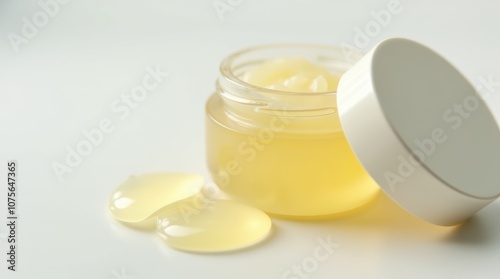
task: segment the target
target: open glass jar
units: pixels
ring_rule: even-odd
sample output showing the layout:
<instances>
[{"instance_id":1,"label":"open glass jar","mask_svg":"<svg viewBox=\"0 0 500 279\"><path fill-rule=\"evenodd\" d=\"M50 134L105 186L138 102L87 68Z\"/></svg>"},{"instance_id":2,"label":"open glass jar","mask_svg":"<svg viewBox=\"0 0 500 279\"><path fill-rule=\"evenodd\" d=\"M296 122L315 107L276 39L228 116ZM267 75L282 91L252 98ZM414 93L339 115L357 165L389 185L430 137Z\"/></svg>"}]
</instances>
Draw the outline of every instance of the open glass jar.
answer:
<instances>
[{"instance_id":1,"label":"open glass jar","mask_svg":"<svg viewBox=\"0 0 500 279\"><path fill-rule=\"evenodd\" d=\"M340 47L311 45L286 44L256 47L241 51L227 57L220 65L221 74L216 85L216 91L209 99L206 106L206 147L208 166L213 179L224 192L233 198L250 204L270 214L292 217L313 217L331 215L355 209L367 203L378 193L379 188L355 157L344 135L337 112L336 91L317 93L299 93L287 92L260 87L244 82L241 78L244 73L256 65L271 59L287 57L302 57L317 65L325 67L334 75L339 77L353 65L363 54L352 51L346 52Z\"/></svg>"}]
</instances>

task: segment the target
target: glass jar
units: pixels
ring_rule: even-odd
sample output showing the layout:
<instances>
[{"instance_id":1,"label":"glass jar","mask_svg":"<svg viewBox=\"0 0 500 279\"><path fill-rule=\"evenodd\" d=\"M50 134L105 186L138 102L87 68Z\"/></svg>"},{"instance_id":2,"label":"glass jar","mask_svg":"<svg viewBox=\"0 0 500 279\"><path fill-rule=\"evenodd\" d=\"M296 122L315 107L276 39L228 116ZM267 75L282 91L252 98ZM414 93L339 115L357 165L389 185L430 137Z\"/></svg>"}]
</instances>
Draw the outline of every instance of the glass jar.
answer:
<instances>
[{"instance_id":1,"label":"glass jar","mask_svg":"<svg viewBox=\"0 0 500 279\"><path fill-rule=\"evenodd\" d=\"M303 57L311 62L329 69L331 73L339 77L357 61L362 55L356 52L333 46L289 44L254 47L231 55L222 61L220 68L221 75L216 84L216 91L208 100L206 106L206 151L208 166L213 179L222 190L232 198L248 203L270 214L291 217L310 217L330 215L352 210L366 204L378 193L379 188L359 163L345 138L336 109L336 92L314 93L296 93L279 91L256 86L246 83L239 78L249 69L269 59L285 57Z\"/></svg>"}]
</instances>

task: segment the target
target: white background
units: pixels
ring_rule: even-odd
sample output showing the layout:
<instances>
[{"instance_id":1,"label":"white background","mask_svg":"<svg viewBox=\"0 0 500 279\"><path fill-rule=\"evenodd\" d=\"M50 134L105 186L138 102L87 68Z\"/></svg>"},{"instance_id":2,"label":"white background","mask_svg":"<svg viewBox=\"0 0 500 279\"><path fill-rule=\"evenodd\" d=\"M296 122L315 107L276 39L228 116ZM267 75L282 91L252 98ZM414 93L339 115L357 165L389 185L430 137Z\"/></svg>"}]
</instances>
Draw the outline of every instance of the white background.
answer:
<instances>
[{"instance_id":1,"label":"white background","mask_svg":"<svg viewBox=\"0 0 500 279\"><path fill-rule=\"evenodd\" d=\"M366 45L355 44L356 28L364 29L374 19L371 13L386 9L388 1L304 1L232 0L233 9L217 14L212 0L166 1L73 0L63 6L30 38L16 47L9 40L10 32L22 36L23 16L33 23L33 16L43 11L37 1L0 0L0 186L0 216L6 216L6 161L16 159L19 167L18 239L19 243L17 272L8 271L5 260L7 227L0 225L0 278L106 278L119 279L176 278L279 278L294 265L309 261L318 245L317 238L330 238L340 246L308 274L308 278L498 278L500 273L500 202L493 203L459 229L438 227L425 223L408 214L381 195L375 202L358 213L344 218L312 222L297 222L274 220L274 231L269 239L261 245L238 252L221 254L191 254L169 249L153 234L130 230L114 222L106 210L107 199L113 188L132 174L165 171L193 172L208 175L204 160L204 102L213 91L219 63L227 54L245 47L272 42L297 42L352 45L367 50L384 38L399 36L418 40L443 54L475 84L490 80L487 102L498 116L500 112L500 85L490 81L500 81L500 34L499 30L500 2L491 0L462 1L400 0L401 12L392 16L389 24L371 35ZM74 148L84 138L82 131L96 128L103 118L110 118L115 128L81 163L59 181L52 168L54 162L64 163L67 146ZM169 77L124 119L111 110L111 104L140 83L148 67L156 65L170 73Z\"/></svg>"}]
</instances>

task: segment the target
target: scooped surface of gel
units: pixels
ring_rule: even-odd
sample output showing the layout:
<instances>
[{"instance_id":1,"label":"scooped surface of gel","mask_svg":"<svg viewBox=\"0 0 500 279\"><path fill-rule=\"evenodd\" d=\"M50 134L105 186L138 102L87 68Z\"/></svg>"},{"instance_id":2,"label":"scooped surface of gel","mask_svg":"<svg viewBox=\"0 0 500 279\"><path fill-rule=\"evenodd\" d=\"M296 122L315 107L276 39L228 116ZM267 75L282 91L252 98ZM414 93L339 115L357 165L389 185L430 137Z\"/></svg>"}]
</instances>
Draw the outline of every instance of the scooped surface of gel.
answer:
<instances>
[{"instance_id":1,"label":"scooped surface of gel","mask_svg":"<svg viewBox=\"0 0 500 279\"><path fill-rule=\"evenodd\" d=\"M302 93L335 91L339 81L339 77L330 73L327 68L314 64L303 58L298 57L294 58L287 57L270 60L262 63L249 70L242 76L242 80L250 84L271 89L289 92L297 92Z\"/></svg>"},{"instance_id":2,"label":"scooped surface of gel","mask_svg":"<svg viewBox=\"0 0 500 279\"><path fill-rule=\"evenodd\" d=\"M156 173L154 174L147 174L139 176L132 176L126 180L123 184L119 185L111 195L109 202L109 208L112 215L117 220L131 224L145 222L159 210L169 204L196 194L199 192L203 185L204 180L202 176L192 174L170 173ZM153 220L153 227L154 229L155 220Z\"/></svg>"},{"instance_id":3,"label":"scooped surface of gel","mask_svg":"<svg viewBox=\"0 0 500 279\"><path fill-rule=\"evenodd\" d=\"M197 252L221 252L243 248L254 244L266 238L271 228L271 220L266 214L259 210L237 202L222 200L205 201L201 202L195 196L172 204L158 214L157 232L165 241L170 246L176 249Z\"/></svg>"}]
</instances>

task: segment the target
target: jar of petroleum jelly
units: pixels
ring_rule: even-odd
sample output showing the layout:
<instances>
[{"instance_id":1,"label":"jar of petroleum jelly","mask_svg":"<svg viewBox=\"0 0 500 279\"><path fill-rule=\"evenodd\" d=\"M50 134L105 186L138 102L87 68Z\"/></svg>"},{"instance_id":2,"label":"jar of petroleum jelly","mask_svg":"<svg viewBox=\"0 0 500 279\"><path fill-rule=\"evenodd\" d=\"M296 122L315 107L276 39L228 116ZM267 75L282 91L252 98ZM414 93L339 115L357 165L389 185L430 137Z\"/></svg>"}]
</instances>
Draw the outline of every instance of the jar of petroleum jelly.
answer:
<instances>
[{"instance_id":1,"label":"jar of petroleum jelly","mask_svg":"<svg viewBox=\"0 0 500 279\"><path fill-rule=\"evenodd\" d=\"M362 55L353 51L345 52L342 48L333 46L301 45L288 44L256 47L237 52L224 59L220 67L221 74L216 84L216 91L209 99L206 106L206 152L210 173L219 187L231 197L248 203L270 214L291 217L310 217L327 216L352 210L369 202L378 192L379 188L357 160L344 135L337 112L336 89L340 76L354 64Z\"/></svg>"}]
</instances>

